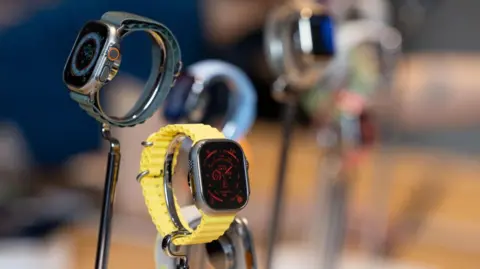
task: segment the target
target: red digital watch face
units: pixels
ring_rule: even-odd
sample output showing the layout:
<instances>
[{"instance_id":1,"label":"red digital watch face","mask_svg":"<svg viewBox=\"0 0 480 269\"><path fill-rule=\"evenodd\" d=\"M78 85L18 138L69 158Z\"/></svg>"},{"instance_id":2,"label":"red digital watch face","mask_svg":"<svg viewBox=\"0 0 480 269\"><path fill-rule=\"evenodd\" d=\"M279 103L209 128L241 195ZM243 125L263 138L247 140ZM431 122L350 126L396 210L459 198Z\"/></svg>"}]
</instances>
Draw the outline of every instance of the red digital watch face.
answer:
<instances>
[{"instance_id":1,"label":"red digital watch face","mask_svg":"<svg viewBox=\"0 0 480 269\"><path fill-rule=\"evenodd\" d=\"M246 205L248 198L248 177L246 167L246 162L242 148L237 143L226 140L220 141L209 141L202 145L199 151L200 165L200 171L202 179L202 191L204 200L211 209L218 210L237 210L242 208Z\"/></svg>"}]
</instances>

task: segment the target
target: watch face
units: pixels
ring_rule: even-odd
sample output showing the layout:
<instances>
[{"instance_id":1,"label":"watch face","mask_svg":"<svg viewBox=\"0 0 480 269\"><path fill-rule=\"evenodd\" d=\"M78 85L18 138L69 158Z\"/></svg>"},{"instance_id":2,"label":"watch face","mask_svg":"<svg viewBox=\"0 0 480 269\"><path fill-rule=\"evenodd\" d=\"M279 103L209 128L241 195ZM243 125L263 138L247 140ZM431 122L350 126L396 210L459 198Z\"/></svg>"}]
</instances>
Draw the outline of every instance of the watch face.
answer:
<instances>
[{"instance_id":1,"label":"watch face","mask_svg":"<svg viewBox=\"0 0 480 269\"><path fill-rule=\"evenodd\" d=\"M107 26L98 22L89 22L83 28L78 36L72 52L67 61L64 72L64 81L68 84L79 88L85 86L90 80L101 52L107 42L109 31Z\"/></svg>"},{"instance_id":2,"label":"watch face","mask_svg":"<svg viewBox=\"0 0 480 269\"><path fill-rule=\"evenodd\" d=\"M312 53L316 56L333 56L334 52L334 36L333 21L331 17L327 15L313 15L310 19L310 29L312 37Z\"/></svg>"},{"instance_id":3,"label":"watch face","mask_svg":"<svg viewBox=\"0 0 480 269\"><path fill-rule=\"evenodd\" d=\"M199 150L200 169L200 173L202 180L202 191L204 200L209 207L214 210L238 210L242 208L247 204L248 198L248 176L246 168L246 162L242 148L235 142L227 140L219 140L217 141L209 141L203 144Z\"/></svg>"}]
</instances>

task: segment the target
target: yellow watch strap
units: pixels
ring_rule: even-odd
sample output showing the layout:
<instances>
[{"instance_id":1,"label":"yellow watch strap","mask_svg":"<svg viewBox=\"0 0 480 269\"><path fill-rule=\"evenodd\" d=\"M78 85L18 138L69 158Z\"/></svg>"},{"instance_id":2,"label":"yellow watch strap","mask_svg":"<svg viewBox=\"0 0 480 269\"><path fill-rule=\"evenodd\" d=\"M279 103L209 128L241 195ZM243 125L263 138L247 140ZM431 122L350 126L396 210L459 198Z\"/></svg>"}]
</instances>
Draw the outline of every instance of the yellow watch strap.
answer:
<instances>
[{"instance_id":1,"label":"yellow watch strap","mask_svg":"<svg viewBox=\"0 0 480 269\"><path fill-rule=\"evenodd\" d=\"M148 173L142 178L141 183L146 204L153 222L161 235L165 236L178 230L170 216L166 202L164 183L164 176L163 172L165 159L168 148L174 137L180 134L187 136L192 140L194 144L200 140L207 139L224 138L223 134L216 129L210 126L202 124L175 124L163 127L157 132L150 135L146 141L150 146L145 147L142 153L140 167L141 172L148 171ZM195 230L192 230L180 212L180 208L175 197L175 208L183 226L189 230L190 234L184 237L177 238L172 242L177 245L184 245L206 243L218 239L229 227L235 216L236 215L216 216L210 216L201 211L201 222ZM172 173L175 167L179 150L177 146L174 156L172 167Z\"/></svg>"}]
</instances>

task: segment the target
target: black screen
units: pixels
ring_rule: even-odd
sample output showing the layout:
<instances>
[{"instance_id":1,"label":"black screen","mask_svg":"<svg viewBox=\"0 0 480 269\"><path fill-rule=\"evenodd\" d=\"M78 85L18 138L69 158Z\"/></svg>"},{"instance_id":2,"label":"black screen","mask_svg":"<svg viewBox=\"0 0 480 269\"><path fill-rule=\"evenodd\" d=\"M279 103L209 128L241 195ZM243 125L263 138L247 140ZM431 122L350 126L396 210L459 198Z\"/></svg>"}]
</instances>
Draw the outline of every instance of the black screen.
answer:
<instances>
[{"instance_id":1,"label":"black screen","mask_svg":"<svg viewBox=\"0 0 480 269\"><path fill-rule=\"evenodd\" d=\"M203 144L199 151L200 163L200 169L202 180L202 186L204 199L209 207L215 210L231 210L240 209L247 204L248 196L248 178L246 169L244 153L241 147L237 143L223 140L221 141L211 141Z\"/></svg>"},{"instance_id":2,"label":"black screen","mask_svg":"<svg viewBox=\"0 0 480 269\"><path fill-rule=\"evenodd\" d=\"M68 59L64 72L64 81L68 84L77 87L82 87L90 80L100 53L104 47L108 36L108 27L102 23L96 22L89 22L83 28L78 36L71 54Z\"/></svg>"},{"instance_id":3,"label":"black screen","mask_svg":"<svg viewBox=\"0 0 480 269\"><path fill-rule=\"evenodd\" d=\"M324 15L313 15L310 19L310 23L312 38L313 51L312 51L315 56L332 56L334 53L334 36L333 21L330 16Z\"/></svg>"}]
</instances>

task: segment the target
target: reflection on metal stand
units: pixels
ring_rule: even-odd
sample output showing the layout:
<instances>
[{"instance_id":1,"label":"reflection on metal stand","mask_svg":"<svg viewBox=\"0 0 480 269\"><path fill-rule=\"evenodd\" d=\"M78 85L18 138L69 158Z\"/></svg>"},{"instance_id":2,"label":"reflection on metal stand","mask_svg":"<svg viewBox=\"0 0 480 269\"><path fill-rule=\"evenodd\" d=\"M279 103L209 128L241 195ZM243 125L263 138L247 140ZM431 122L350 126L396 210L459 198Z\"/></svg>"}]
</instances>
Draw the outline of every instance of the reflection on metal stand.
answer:
<instances>
[{"instance_id":1,"label":"reflection on metal stand","mask_svg":"<svg viewBox=\"0 0 480 269\"><path fill-rule=\"evenodd\" d=\"M110 243L111 221L112 221L114 200L120 165L121 154L120 151L120 145L119 141L111 136L110 126L105 124L102 127L102 137L109 142L109 149L106 173L105 181L104 194L102 206L101 217L98 237L96 257L95 268L98 269L106 269L108 266L108 258Z\"/></svg>"},{"instance_id":2,"label":"reflection on metal stand","mask_svg":"<svg viewBox=\"0 0 480 269\"><path fill-rule=\"evenodd\" d=\"M258 269L256 254L253 239L246 220L242 218L237 217L232 223L230 227L223 236L216 240L206 244L187 246L181 247L184 249L190 264L195 264L195 269L202 269L212 267L216 269ZM182 261L178 259L173 259L163 251L166 241L159 234L156 241L155 257L157 269L184 269ZM181 209L183 217L185 216L191 227L196 227L200 222L200 215L195 206L188 206Z\"/></svg>"}]
</instances>

